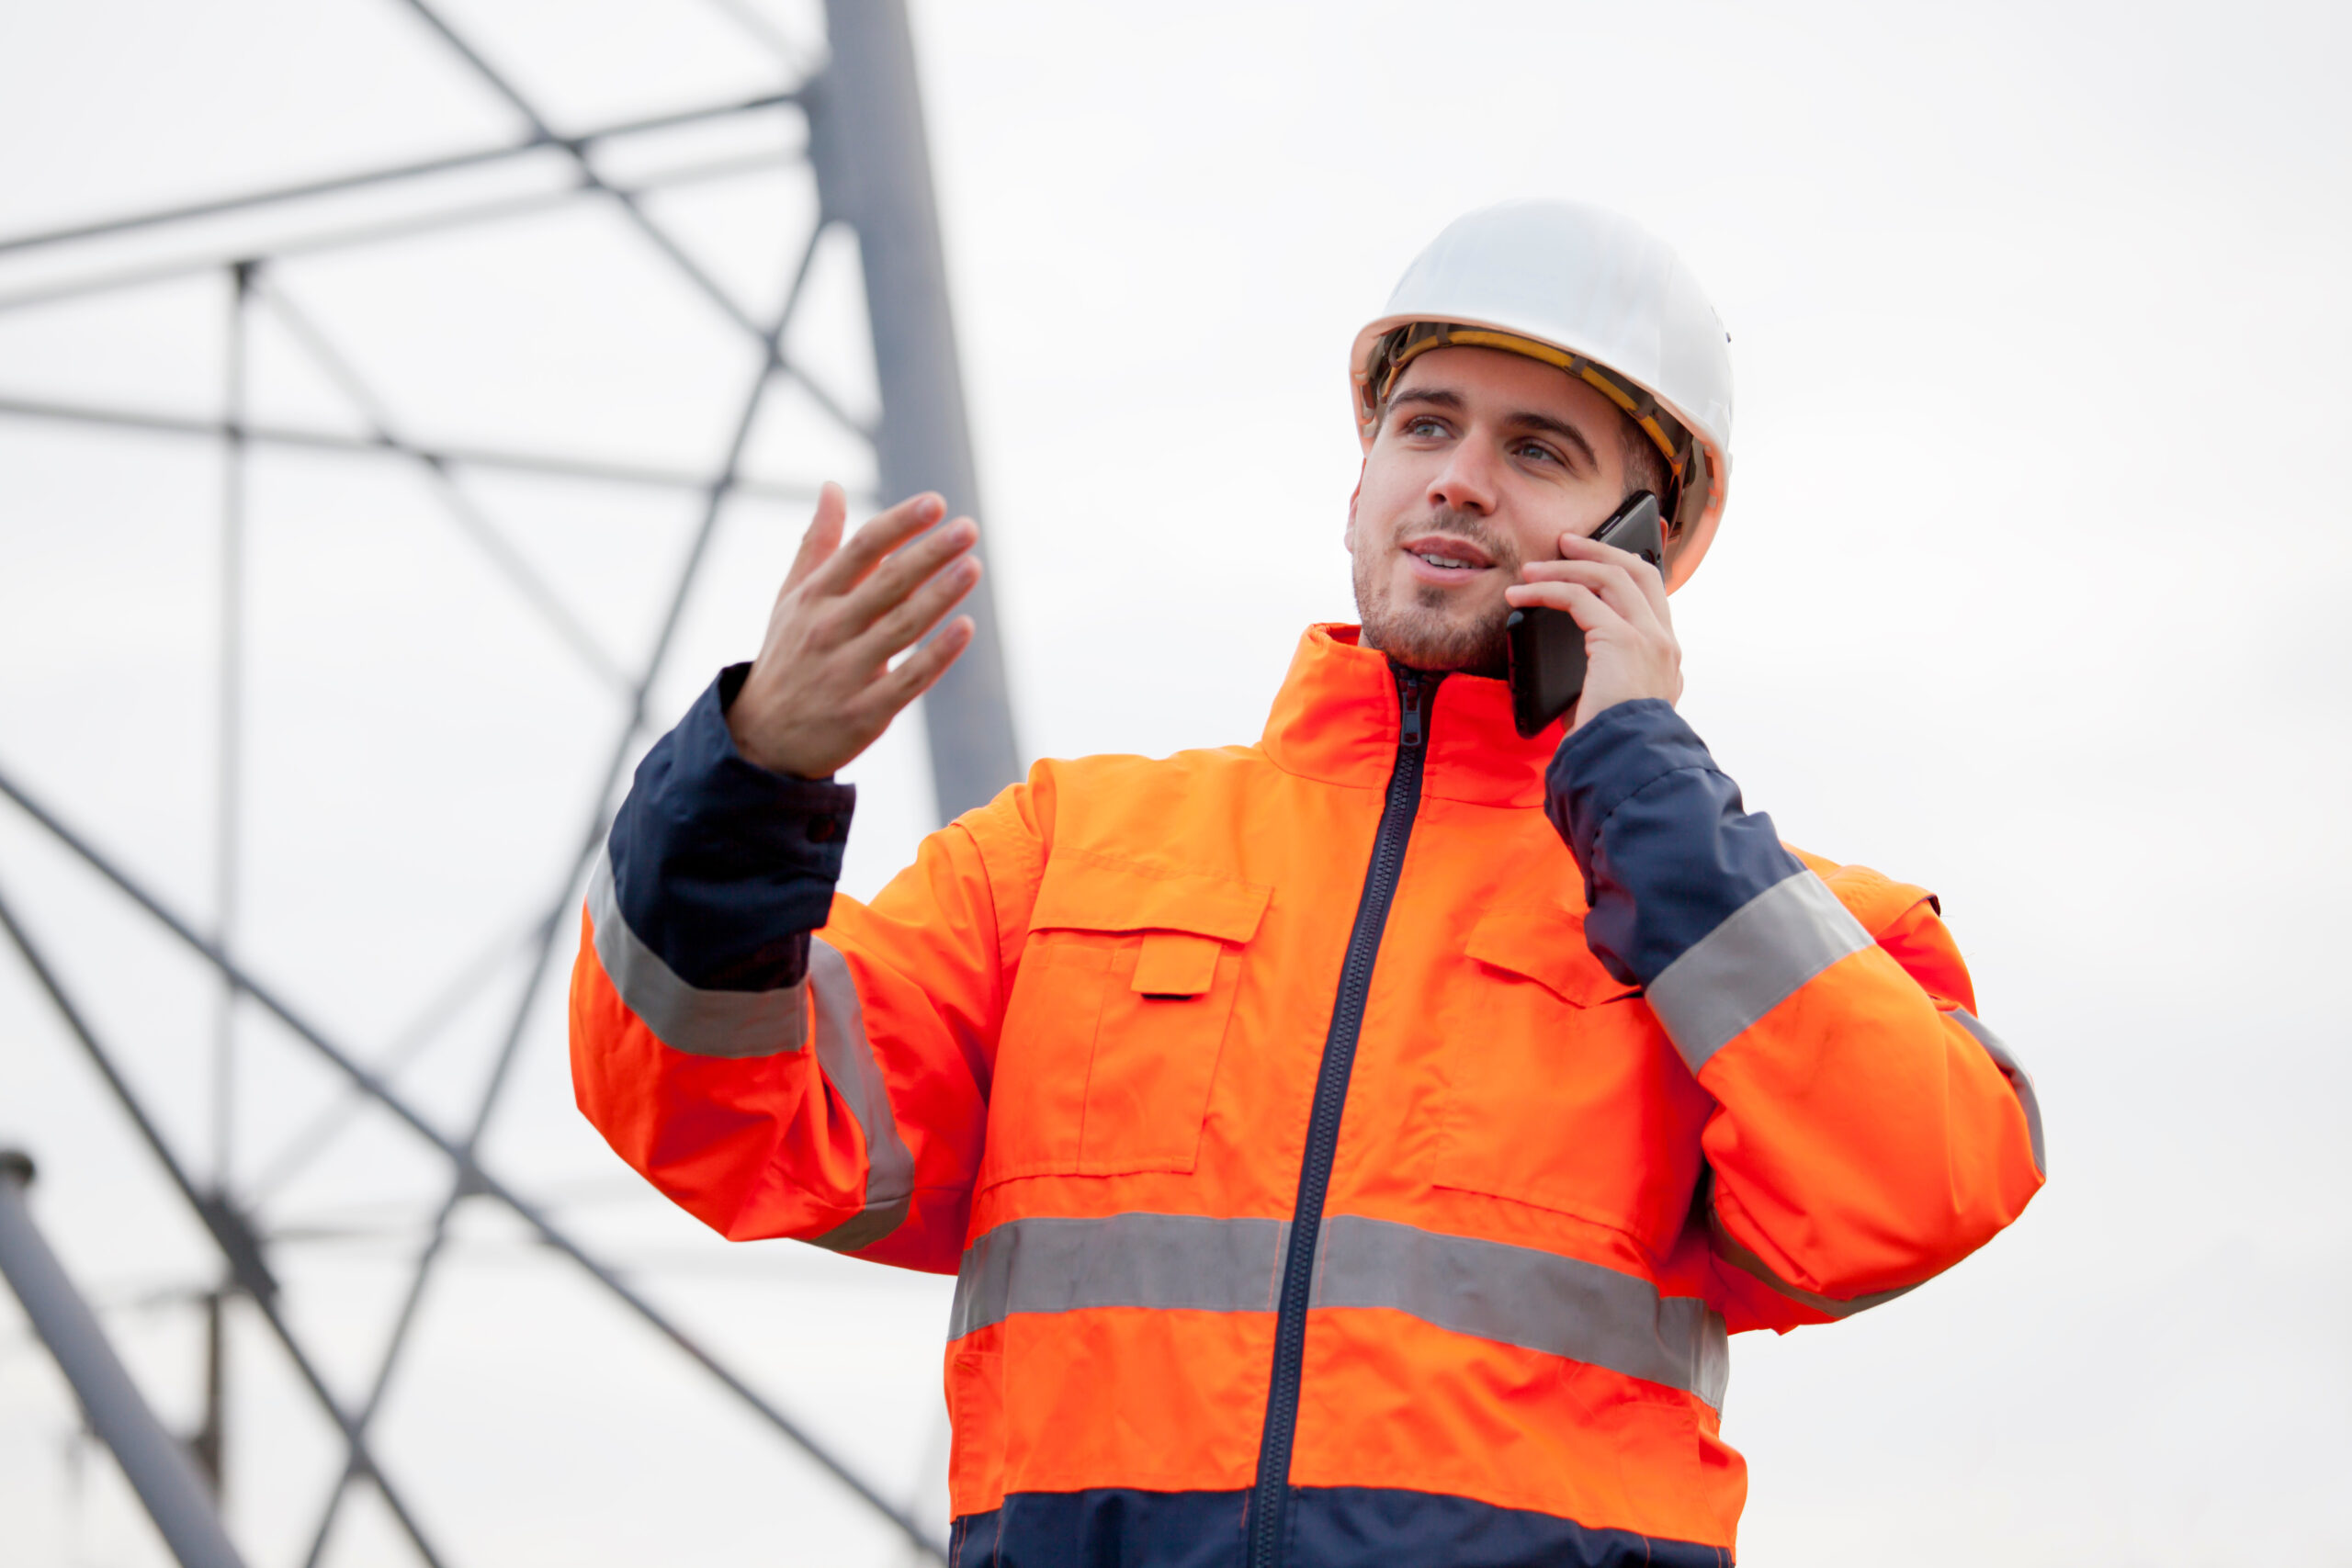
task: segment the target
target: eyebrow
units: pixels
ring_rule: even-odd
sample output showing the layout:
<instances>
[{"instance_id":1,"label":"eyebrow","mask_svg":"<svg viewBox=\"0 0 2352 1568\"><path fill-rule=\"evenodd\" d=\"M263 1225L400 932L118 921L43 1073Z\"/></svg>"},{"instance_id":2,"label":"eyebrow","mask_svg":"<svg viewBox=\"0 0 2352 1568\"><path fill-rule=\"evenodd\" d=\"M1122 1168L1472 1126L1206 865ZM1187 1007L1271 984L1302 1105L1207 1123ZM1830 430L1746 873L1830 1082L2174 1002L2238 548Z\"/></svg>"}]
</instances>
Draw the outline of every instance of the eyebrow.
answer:
<instances>
[{"instance_id":1,"label":"eyebrow","mask_svg":"<svg viewBox=\"0 0 2352 1568\"><path fill-rule=\"evenodd\" d=\"M1517 411L1506 416L1502 423L1510 428L1552 434L1573 446L1597 471L1600 467L1596 452L1584 434L1571 425L1551 416L1532 411ZM1389 403L1392 411L1408 404L1422 404L1458 412L1465 406L1460 395L1443 388L1405 389L1393 394Z\"/></svg>"}]
</instances>

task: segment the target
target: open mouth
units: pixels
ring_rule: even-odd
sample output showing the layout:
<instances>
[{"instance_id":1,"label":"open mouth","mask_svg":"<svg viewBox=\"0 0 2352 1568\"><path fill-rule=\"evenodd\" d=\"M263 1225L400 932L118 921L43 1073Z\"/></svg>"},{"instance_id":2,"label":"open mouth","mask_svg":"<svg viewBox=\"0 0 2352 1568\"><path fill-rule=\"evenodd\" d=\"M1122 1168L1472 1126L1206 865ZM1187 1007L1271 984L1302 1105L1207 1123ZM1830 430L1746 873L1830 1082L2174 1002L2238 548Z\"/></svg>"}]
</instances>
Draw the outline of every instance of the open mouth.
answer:
<instances>
[{"instance_id":1,"label":"open mouth","mask_svg":"<svg viewBox=\"0 0 2352 1568\"><path fill-rule=\"evenodd\" d=\"M1493 566L1492 558L1476 545L1457 536L1431 534L1404 541L1400 547L1410 558L1433 575L1466 578Z\"/></svg>"}]
</instances>

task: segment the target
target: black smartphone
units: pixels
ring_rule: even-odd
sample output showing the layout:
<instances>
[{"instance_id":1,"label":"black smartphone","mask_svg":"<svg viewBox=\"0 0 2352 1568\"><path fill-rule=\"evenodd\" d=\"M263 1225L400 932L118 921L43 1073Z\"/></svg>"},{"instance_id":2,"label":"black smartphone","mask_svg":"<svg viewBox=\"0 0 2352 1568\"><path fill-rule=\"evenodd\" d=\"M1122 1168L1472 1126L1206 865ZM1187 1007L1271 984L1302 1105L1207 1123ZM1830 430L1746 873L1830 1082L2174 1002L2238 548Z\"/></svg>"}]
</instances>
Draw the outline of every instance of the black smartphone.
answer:
<instances>
[{"instance_id":1,"label":"black smartphone","mask_svg":"<svg viewBox=\"0 0 2352 1568\"><path fill-rule=\"evenodd\" d=\"M1566 612L1542 607L1513 610L1507 622L1510 683L1516 728L1522 738L1532 738L1567 711L1579 697L1587 668L1584 632ZM1600 542L1637 554L1656 567L1662 567L1663 532L1657 496L1642 491L1628 498L1591 537Z\"/></svg>"}]
</instances>

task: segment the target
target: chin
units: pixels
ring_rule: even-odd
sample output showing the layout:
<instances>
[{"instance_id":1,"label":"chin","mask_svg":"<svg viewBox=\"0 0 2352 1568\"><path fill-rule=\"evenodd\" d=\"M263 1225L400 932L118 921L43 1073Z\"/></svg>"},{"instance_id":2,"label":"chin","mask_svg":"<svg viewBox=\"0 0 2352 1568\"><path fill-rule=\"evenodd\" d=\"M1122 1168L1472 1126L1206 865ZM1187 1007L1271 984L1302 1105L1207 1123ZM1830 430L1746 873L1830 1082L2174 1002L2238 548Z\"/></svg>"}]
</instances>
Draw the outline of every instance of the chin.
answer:
<instances>
[{"instance_id":1,"label":"chin","mask_svg":"<svg viewBox=\"0 0 2352 1568\"><path fill-rule=\"evenodd\" d=\"M1453 606L1434 607L1419 603L1400 606L1391 604L1358 604L1365 643L1408 668L1501 678L1508 674L1507 604L1498 604L1488 614L1465 614Z\"/></svg>"}]
</instances>

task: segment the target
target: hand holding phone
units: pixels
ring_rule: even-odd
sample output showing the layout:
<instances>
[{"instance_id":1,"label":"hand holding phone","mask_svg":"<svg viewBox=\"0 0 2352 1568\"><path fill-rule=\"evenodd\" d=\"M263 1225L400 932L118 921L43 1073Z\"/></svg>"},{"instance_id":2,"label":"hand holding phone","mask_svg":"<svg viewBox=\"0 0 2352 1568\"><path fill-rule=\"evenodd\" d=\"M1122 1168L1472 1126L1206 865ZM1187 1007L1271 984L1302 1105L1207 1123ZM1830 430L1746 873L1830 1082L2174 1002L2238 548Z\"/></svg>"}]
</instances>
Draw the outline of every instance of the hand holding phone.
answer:
<instances>
[{"instance_id":1,"label":"hand holding phone","mask_svg":"<svg viewBox=\"0 0 2352 1568\"><path fill-rule=\"evenodd\" d=\"M1513 610L1507 624L1515 728L1522 738L1532 738L1566 713L1580 696L1588 666L1584 632L1566 612L1540 606ZM1591 536L1594 541L1637 554L1655 567L1663 567L1663 533L1657 498L1649 491L1634 493Z\"/></svg>"}]
</instances>

